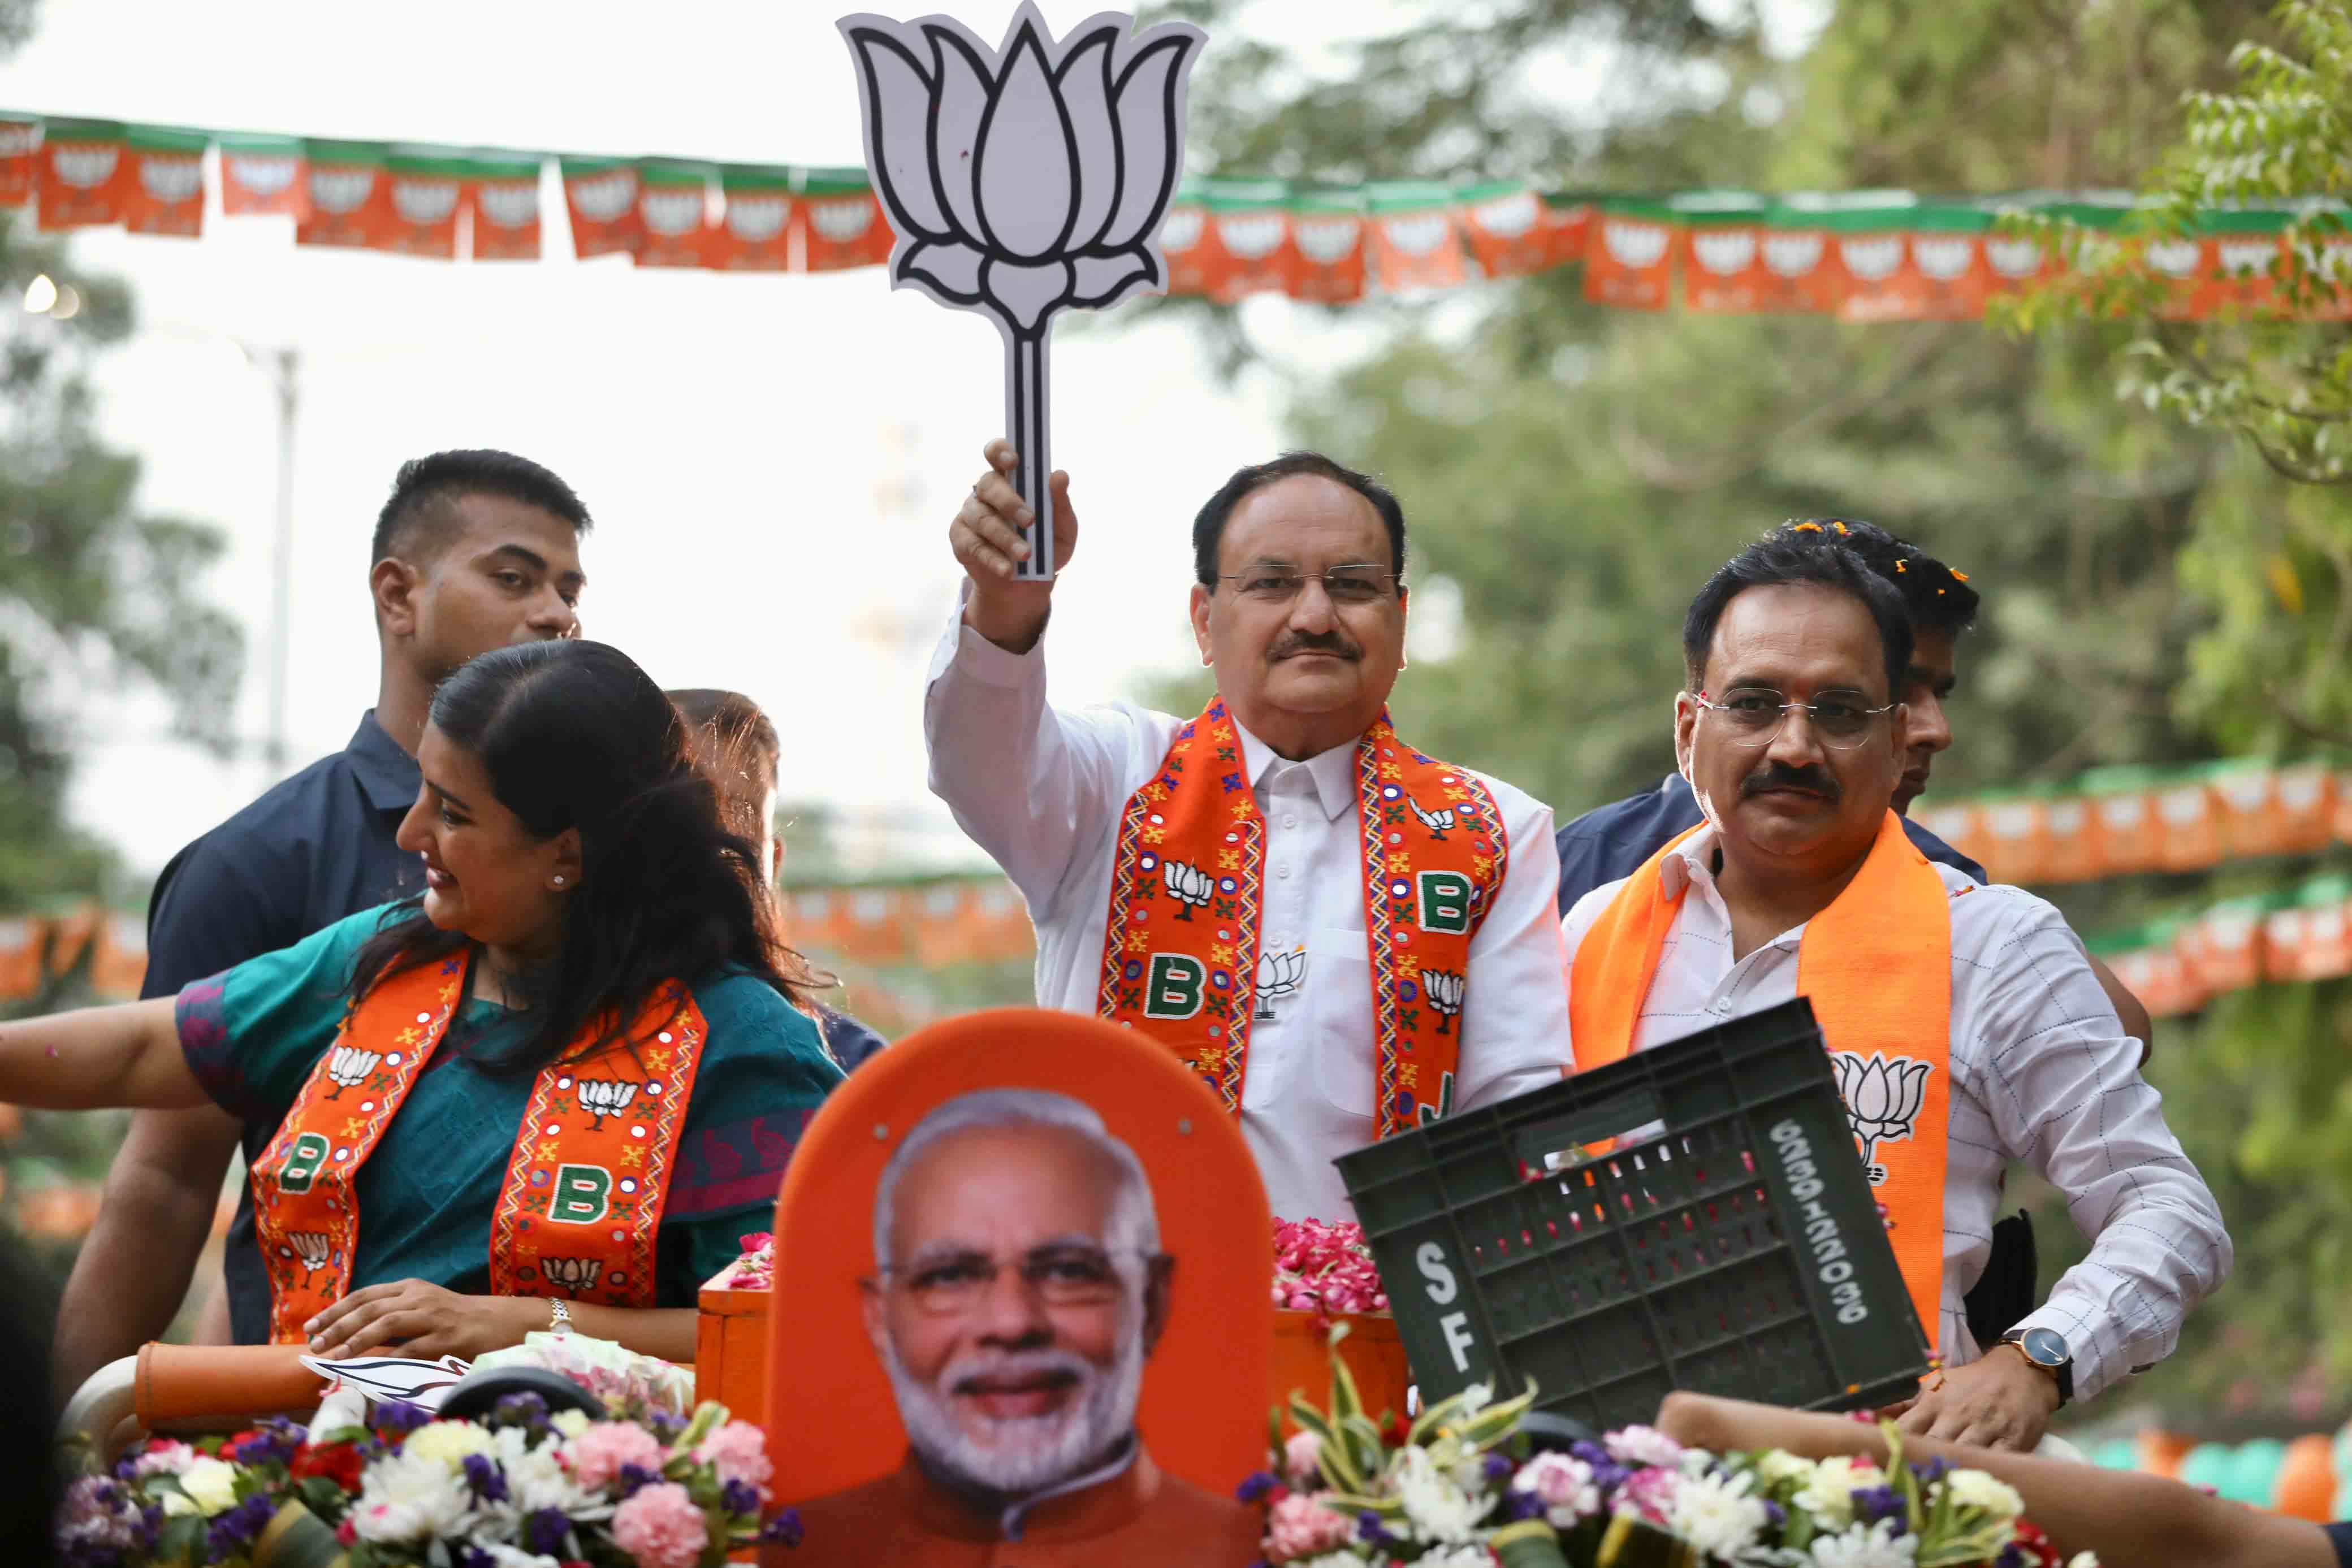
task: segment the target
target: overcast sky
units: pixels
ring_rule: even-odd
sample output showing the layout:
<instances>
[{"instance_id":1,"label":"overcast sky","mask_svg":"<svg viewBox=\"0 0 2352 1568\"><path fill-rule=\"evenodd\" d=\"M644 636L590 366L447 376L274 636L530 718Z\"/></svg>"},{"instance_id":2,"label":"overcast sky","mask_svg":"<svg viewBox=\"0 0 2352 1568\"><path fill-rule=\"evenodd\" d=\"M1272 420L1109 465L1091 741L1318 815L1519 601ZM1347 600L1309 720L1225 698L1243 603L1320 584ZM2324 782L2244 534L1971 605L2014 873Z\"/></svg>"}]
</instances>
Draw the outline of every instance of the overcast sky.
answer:
<instances>
[{"instance_id":1,"label":"overcast sky","mask_svg":"<svg viewBox=\"0 0 2352 1568\"><path fill-rule=\"evenodd\" d=\"M987 323L887 287L878 268L817 277L636 270L622 259L478 265L293 247L289 219L218 218L197 242L88 232L76 256L131 281L146 324L139 340L102 361L103 429L146 461L145 505L217 522L231 551L205 586L246 622L253 653L237 718L247 736L264 732L276 425L269 390L233 341L293 345L301 351L289 728L298 763L341 747L374 694L376 653L364 582L372 518L400 461L443 446L499 445L545 462L577 487L599 523L587 547L589 634L620 644L666 685L733 685L762 702L785 733L784 790L912 829L905 852L952 856L961 844L922 787L920 671L953 595L944 522L1001 418L1001 348ZM36 40L0 70L0 105L69 114L365 138L797 162L862 162L854 79L828 6L801 3L509 5L426 0L393 9L278 3L194 6L123 0L47 0ZM1189 511L1234 465L1269 454L1280 435L1270 390L1217 384L1181 329L1072 337L1054 356L1054 456L1071 471L1085 532L1076 570L1063 582L1052 644L1059 698L1104 699L1192 653L1183 618ZM252 796L266 779L257 757L226 765L166 741L161 704L114 699L100 706L74 810L146 871ZM817 554L846 524L869 547L861 559ZM1047 3L1058 29L1094 7ZM913 489L912 513L877 499Z\"/></svg>"}]
</instances>

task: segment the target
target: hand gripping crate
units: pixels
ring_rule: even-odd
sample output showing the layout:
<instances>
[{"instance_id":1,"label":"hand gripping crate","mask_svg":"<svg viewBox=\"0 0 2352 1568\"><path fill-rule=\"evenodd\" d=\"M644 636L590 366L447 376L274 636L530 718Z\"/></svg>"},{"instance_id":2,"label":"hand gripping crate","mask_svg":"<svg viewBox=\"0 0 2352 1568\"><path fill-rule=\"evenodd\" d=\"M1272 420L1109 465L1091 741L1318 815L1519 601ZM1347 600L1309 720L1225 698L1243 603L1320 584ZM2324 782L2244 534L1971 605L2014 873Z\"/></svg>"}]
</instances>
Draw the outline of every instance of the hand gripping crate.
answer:
<instances>
[{"instance_id":1,"label":"hand gripping crate","mask_svg":"<svg viewBox=\"0 0 2352 1568\"><path fill-rule=\"evenodd\" d=\"M1801 998L1475 1112L1458 1113L1339 1157L1339 1165L1393 1306L1401 1337L1425 1404L1484 1381L1508 1397L1534 1379L1538 1406L1603 1429L1653 1419L1665 1393L1685 1388L1802 1408L1858 1409L1909 1396L1927 1367L1927 1343L1895 1259L1809 1002Z\"/></svg>"}]
</instances>

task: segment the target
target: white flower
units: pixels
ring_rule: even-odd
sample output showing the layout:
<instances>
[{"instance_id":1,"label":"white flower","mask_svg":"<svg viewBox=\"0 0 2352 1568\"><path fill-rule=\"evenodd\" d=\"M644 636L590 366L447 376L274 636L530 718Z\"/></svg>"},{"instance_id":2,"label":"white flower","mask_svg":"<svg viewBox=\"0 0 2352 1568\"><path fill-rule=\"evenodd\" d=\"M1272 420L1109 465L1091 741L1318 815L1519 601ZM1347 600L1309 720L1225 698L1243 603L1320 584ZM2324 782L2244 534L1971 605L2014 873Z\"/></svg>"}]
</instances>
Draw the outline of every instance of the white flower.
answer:
<instances>
[{"instance_id":1,"label":"white flower","mask_svg":"<svg viewBox=\"0 0 2352 1568\"><path fill-rule=\"evenodd\" d=\"M361 1494L352 1511L354 1531L361 1538L388 1542L411 1542L454 1534L470 1514L470 1493L444 1461L429 1455L413 1455L404 1450L368 1466L362 1475Z\"/></svg>"},{"instance_id":2,"label":"white flower","mask_svg":"<svg viewBox=\"0 0 2352 1568\"><path fill-rule=\"evenodd\" d=\"M1651 1427L1633 1425L1607 1434L1603 1440L1605 1448L1612 1457L1628 1467L1677 1467L1684 1450L1682 1445Z\"/></svg>"},{"instance_id":3,"label":"white flower","mask_svg":"<svg viewBox=\"0 0 2352 1568\"><path fill-rule=\"evenodd\" d=\"M182 1493L168 1491L162 1496L162 1507L166 1517L177 1517L195 1514L198 1511L194 1502Z\"/></svg>"},{"instance_id":4,"label":"white flower","mask_svg":"<svg viewBox=\"0 0 2352 1568\"><path fill-rule=\"evenodd\" d=\"M1488 1499L1470 1496L1450 1478L1440 1471L1425 1449L1412 1448L1402 1450L1394 1477L1397 1494L1418 1538L1431 1542L1461 1543L1472 1541L1476 1524L1492 1505Z\"/></svg>"},{"instance_id":5,"label":"white flower","mask_svg":"<svg viewBox=\"0 0 2352 1568\"><path fill-rule=\"evenodd\" d=\"M487 1553L496 1568L562 1568L559 1560L543 1554L533 1553L506 1543L482 1541L478 1537L472 1543L477 1551Z\"/></svg>"},{"instance_id":6,"label":"white flower","mask_svg":"<svg viewBox=\"0 0 2352 1568\"><path fill-rule=\"evenodd\" d=\"M557 1434L568 1440L577 1437L592 1424L590 1417L583 1411L571 1407L551 1415L549 1424Z\"/></svg>"},{"instance_id":7,"label":"white flower","mask_svg":"<svg viewBox=\"0 0 2352 1568\"><path fill-rule=\"evenodd\" d=\"M2102 1568L2095 1552L2087 1550L2077 1554L2068 1562L2066 1568Z\"/></svg>"},{"instance_id":8,"label":"white flower","mask_svg":"<svg viewBox=\"0 0 2352 1568\"><path fill-rule=\"evenodd\" d=\"M178 1477L181 1489L205 1516L217 1515L235 1506L237 1500L236 1490L236 1471L234 1466L215 1458L198 1457Z\"/></svg>"},{"instance_id":9,"label":"white flower","mask_svg":"<svg viewBox=\"0 0 2352 1568\"><path fill-rule=\"evenodd\" d=\"M1748 1495L1754 1478L1747 1473L1731 1478L1705 1474L1685 1478L1676 1493L1669 1524L1673 1533L1707 1555L1734 1560L1757 1544L1770 1521L1763 1500Z\"/></svg>"},{"instance_id":10,"label":"white flower","mask_svg":"<svg viewBox=\"0 0 2352 1568\"><path fill-rule=\"evenodd\" d=\"M1769 1486L1775 1486L1792 1479L1805 1485L1811 1483L1817 1468L1813 1461L1784 1450L1774 1449L1762 1454L1756 1462L1756 1470L1762 1481Z\"/></svg>"},{"instance_id":11,"label":"white flower","mask_svg":"<svg viewBox=\"0 0 2352 1568\"><path fill-rule=\"evenodd\" d=\"M1559 1529L1568 1529L1601 1511L1601 1495L1589 1464L1564 1453L1546 1452L1534 1456L1519 1469L1511 1485L1517 1490L1532 1492L1545 1504L1547 1521Z\"/></svg>"},{"instance_id":12,"label":"white flower","mask_svg":"<svg viewBox=\"0 0 2352 1568\"><path fill-rule=\"evenodd\" d=\"M535 1448L526 1447L526 1434L518 1427L502 1427L493 1434L493 1454L504 1471L509 1492L507 1507L519 1516L543 1509L555 1509L576 1520L610 1516L613 1503L577 1484L558 1458L561 1445L548 1440Z\"/></svg>"},{"instance_id":13,"label":"white flower","mask_svg":"<svg viewBox=\"0 0 2352 1568\"><path fill-rule=\"evenodd\" d=\"M1820 1461L1803 1490L1797 1493L1790 1501L1832 1531L1844 1529L1853 1520L1852 1490L1860 1484L1852 1458L1835 1457ZM1876 1484L1874 1470L1867 1484Z\"/></svg>"},{"instance_id":14,"label":"white flower","mask_svg":"<svg viewBox=\"0 0 2352 1568\"><path fill-rule=\"evenodd\" d=\"M1984 1511L2005 1521L2012 1521L2024 1511L2023 1500L2014 1489L1987 1472L1970 1469L1951 1470L1945 1479L1944 1485L1955 1502L1961 1506Z\"/></svg>"},{"instance_id":15,"label":"white flower","mask_svg":"<svg viewBox=\"0 0 2352 1568\"><path fill-rule=\"evenodd\" d=\"M1351 1551L1340 1551L1326 1553L1295 1563L1289 1568L1370 1568L1370 1560Z\"/></svg>"},{"instance_id":16,"label":"white flower","mask_svg":"<svg viewBox=\"0 0 2352 1568\"><path fill-rule=\"evenodd\" d=\"M1493 1388L1491 1383L1478 1382L1471 1385L1462 1392L1460 1412L1462 1419L1466 1420L1478 1415L1493 1401Z\"/></svg>"},{"instance_id":17,"label":"white flower","mask_svg":"<svg viewBox=\"0 0 2352 1568\"><path fill-rule=\"evenodd\" d=\"M453 1472L460 1470L467 1456L491 1453L493 1447L490 1432L474 1422L459 1419L434 1421L414 1431L403 1445L402 1453L418 1458L437 1459Z\"/></svg>"},{"instance_id":18,"label":"white flower","mask_svg":"<svg viewBox=\"0 0 2352 1568\"><path fill-rule=\"evenodd\" d=\"M1908 1534L1897 1536L1894 1521L1882 1521L1870 1527L1856 1525L1839 1534L1818 1537L1811 1542L1811 1557L1816 1568L1913 1568L1918 1538Z\"/></svg>"}]
</instances>

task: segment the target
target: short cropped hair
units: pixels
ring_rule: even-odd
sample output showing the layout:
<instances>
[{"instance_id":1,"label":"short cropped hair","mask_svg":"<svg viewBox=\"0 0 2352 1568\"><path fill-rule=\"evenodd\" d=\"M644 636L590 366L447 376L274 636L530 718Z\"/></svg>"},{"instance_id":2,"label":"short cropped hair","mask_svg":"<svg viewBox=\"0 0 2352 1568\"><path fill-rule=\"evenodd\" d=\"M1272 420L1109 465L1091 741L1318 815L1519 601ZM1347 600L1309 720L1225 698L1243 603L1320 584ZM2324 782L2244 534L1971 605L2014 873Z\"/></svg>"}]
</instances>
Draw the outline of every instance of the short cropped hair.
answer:
<instances>
[{"instance_id":1,"label":"short cropped hair","mask_svg":"<svg viewBox=\"0 0 2352 1568\"><path fill-rule=\"evenodd\" d=\"M889 1262L897 1187L905 1172L926 1149L954 1134L978 1129L1043 1127L1074 1132L1107 1156L1118 1173L1107 1245L1116 1251L1150 1256L1160 1252L1160 1233L1152 1188L1141 1162L1126 1143L1110 1134L1097 1112L1069 1096L1043 1090L1004 1088L977 1091L946 1102L919 1122L886 1164L877 1185L874 1211L874 1245L877 1268ZM1131 1270L1136 1260L1131 1256L1119 1260L1122 1269Z\"/></svg>"},{"instance_id":2,"label":"short cropped hair","mask_svg":"<svg viewBox=\"0 0 2352 1568\"><path fill-rule=\"evenodd\" d=\"M1958 634L1975 623L1981 598L1968 578L1913 544L1872 523L1857 519L1823 517L1793 520L1782 525L1782 531L1848 549L1901 593L1914 631Z\"/></svg>"},{"instance_id":3,"label":"short cropped hair","mask_svg":"<svg viewBox=\"0 0 2352 1568\"><path fill-rule=\"evenodd\" d=\"M740 693L717 688L685 688L665 692L684 720L698 760L705 764L719 789L721 808L732 831L758 839L764 825L757 820L762 796L779 787L781 750L777 730L759 705Z\"/></svg>"},{"instance_id":4,"label":"short cropped hair","mask_svg":"<svg viewBox=\"0 0 2352 1568\"><path fill-rule=\"evenodd\" d=\"M377 518L372 540L371 565L398 553L428 558L444 549L457 527L453 503L467 495L492 495L537 507L569 522L576 536L592 531L593 519L571 486L548 468L520 455L491 449L462 449L440 452L403 463Z\"/></svg>"},{"instance_id":5,"label":"short cropped hair","mask_svg":"<svg viewBox=\"0 0 2352 1568\"><path fill-rule=\"evenodd\" d=\"M1682 634L1690 691L1704 690L1706 663L1720 618L1734 597L1751 588L1793 584L1815 586L1855 599L1869 612L1882 643L1889 700L1900 701L1914 649L1914 636L1903 598L1890 582L1871 570L1856 553L1840 546L1821 544L1807 534L1782 528L1750 545L1713 573L1688 607Z\"/></svg>"},{"instance_id":6,"label":"short cropped hair","mask_svg":"<svg viewBox=\"0 0 2352 1568\"><path fill-rule=\"evenodd\" d=\"M1214 593L1219 582L1218 559L1223 529L1232 511L1249 493L1296 475L1313 475L1342 484L1365 497L1378 513L1387 533L1391 552L1391 568L1402 583L1406 556L1406 528L1401 505L1394 494L1370 476L1349 468L1319 453L1300 450L1286 453L1271 461L1237 469L1197 513L1192 530L1197 580Z\"/></svg>"}]
</instances>

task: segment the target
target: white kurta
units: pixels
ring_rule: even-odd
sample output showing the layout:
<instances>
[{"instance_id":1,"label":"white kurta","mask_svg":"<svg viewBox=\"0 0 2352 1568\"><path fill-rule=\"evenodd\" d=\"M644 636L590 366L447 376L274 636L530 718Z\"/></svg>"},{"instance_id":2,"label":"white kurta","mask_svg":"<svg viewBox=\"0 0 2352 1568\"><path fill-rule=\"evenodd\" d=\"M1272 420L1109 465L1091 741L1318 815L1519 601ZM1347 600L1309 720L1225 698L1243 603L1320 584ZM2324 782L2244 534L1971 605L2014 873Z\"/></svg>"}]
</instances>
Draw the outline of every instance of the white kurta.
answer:
<instances>
[{"instance_id":1,"label":"white kurta","mask_svg":"<svg viewBox=\"0 0 2352 1568\"><path fill-rule=\"evenodd\" d=\"M1043 644L1016 656L957 621L948 629L931 667L924 710L931 789L1021 892L1037 932L1036 994L1039 1006L1096 1013L1118 825L1127 800L1158 769L1184 719L1124 704L1066 712L1049 706ZM1285 761L1239 725L1248 778L1266 824L1261 951L1307 948L1304 984L1250 1028L1241 1121L1278 1218L1353 1218L1333 1157L1374 1141L1374 1033L1352 742L1303 761ZM1484 777L1501 811L1509 852L1504 883L1470 947L1454 1105L1473 1109L1559 1079L1570 1052L1556 904L1558 865L1550 810L1515 788Z\"/></svg>"},{"instance_id":2,"label":"white kurta","mask_svg":"<svg viewBox=\"0 0 2352 1568\"><path fill-rule=\"evenodd\" d=\"M2025 1162L2067 1195L2070 1215L2093 1248L2018 1327L2049 1327L2067 1339L2078 1400L2171 1353L2182 1318L2227 1275L2234 1256L2217 1203L2162 1118L2159 1094L2138 1075L2140 1042L2126 1036L2072 931L2051 904L2014 886L1978 884L1950 866L1935 865L1951 900L1950 1068L1939 1351L1952 1365L1981 1354L1967 1327L1962 1298L1983 1271L2007 1164ZM1712 874L1717 832L1703 827L1660 867L1667 894L1687 886L1635 1030L1637 1051L1794 998L1801 925L1733 962L1731 921ZM1572 906L1562 925L1570 963L1592 923L1624 884L1622 880L1594 889Z\"/></svg>"}]
</instances>

